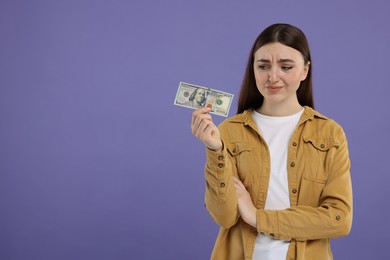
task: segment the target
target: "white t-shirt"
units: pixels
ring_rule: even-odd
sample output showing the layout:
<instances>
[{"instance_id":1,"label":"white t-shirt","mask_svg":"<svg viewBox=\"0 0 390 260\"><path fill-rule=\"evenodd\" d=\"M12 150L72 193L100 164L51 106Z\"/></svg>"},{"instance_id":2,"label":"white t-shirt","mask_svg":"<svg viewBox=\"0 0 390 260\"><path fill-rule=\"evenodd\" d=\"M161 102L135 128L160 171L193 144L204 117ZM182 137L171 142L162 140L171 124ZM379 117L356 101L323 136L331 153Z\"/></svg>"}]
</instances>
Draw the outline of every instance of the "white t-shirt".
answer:
<instances>
[{"instance_id":1,"label":"white t-shirt","mask_svg":"<svg viewBox=\"0 0 390 260\"><path fill-rule=\"evenodd\" d=\"M279 117L266 116L254 111L253 118L257 126L269 149L271 162L271 167L268 191L265 205L265 209L278 210L289 208L290 206L287 171L287 160L288 146L291 136L295 129L304 110L303 108L301 111L291 116ZM253 257L252 259L271 260L285 260L290 242L271 238L258 233L256 240Z\"/></svg>"}]
</instances>

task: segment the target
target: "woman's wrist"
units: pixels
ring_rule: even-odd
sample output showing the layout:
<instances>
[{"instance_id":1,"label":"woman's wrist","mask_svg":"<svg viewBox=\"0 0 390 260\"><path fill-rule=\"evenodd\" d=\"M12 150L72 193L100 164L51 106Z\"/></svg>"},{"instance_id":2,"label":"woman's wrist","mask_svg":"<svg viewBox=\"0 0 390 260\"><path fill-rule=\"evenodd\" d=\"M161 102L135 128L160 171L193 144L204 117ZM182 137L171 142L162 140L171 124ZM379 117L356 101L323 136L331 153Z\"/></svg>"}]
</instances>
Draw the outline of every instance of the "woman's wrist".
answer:
<instances>
[{"instance_id":1,"label":"woman's wrist","mask_svg":"<svg viewBox=\"0 0 390 260\"><path fill-rule=\"evenodd\" d=\"M224 148L224 144L222 140L221 141L220 140L221 144L219 148L215 149L214 149L210 147L206 147L210 150L216 152L222 152Z\"/></svg>"}]
</instances>

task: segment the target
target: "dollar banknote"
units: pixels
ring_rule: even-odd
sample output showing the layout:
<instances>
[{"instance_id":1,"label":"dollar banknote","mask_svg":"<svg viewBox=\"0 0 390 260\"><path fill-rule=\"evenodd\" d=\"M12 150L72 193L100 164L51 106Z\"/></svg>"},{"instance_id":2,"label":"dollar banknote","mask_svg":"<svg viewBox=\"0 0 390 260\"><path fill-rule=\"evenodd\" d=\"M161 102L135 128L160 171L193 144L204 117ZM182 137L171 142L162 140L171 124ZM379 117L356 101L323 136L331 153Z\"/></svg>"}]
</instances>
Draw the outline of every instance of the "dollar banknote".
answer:
<instances>
[{"instance_id":1,"label":"dollar banknote","mask_svg":"<svg viewBox=\"0 0 390 260\"><path fill-rule=\"evenodd\" d=\"M196 109L203 107L207 107L211 109L210 113L227 117L233 100L234 95L232 94L213 89L208 88L184 82L180 82L179 85L174 103L176 105Z\"/></svg>"}]
</instances>

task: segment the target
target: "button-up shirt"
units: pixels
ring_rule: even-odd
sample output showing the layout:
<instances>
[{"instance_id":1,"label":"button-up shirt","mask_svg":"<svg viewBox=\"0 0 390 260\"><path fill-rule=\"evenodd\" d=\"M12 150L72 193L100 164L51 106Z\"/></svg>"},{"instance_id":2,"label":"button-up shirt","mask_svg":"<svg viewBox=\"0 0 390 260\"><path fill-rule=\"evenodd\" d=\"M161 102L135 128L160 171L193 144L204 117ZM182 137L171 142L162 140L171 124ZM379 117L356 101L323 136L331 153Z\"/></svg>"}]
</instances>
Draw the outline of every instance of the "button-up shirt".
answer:
<instances>
[{"instance_id":1,"label":"button-up shirt","mask_svg":"<svg viewBox=\"0 0 390 260\"><path fill-rule=\"evenodd\" d=\"M283 210L264 210L270 176L270 155L266 144L252 118L252 110L248 110L224 121L219 127L224 147L221 152L216 152L206 149L206 162L205 173L206 181L205 204L210 214L220 228L211 259L228 260L252 259L253 251L256 237L259 232L276 239L291 241L286 259L333 259L329 239L347 235L350 231L352 223L352 191L350 173L350 164L347 141L342 127L335 122L306 106L297 127L293 133L288 148L287 167L290 207ZM232 176L238 177L243 183L250 195L254 204L257 209L256 214L257 225L255 229L244 222L240 217L237 197L233 182Z\"/></svg>"}]
</instances>

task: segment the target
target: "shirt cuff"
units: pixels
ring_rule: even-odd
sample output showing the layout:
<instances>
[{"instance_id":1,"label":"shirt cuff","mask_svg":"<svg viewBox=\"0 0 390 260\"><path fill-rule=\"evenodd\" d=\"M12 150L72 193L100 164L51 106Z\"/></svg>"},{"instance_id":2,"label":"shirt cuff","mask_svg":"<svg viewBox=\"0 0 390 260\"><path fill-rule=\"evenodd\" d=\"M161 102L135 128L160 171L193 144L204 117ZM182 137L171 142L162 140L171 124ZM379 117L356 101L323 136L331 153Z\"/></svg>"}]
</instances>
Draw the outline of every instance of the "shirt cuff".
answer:
<instances>
[{"instance_id":1,"label":"shirt cuff","mask_svg":"<svg viewBox=\"0 0 390 260\"><path fill-rule=\"evenodd\" d=\"M278 218L277 211L273 210L267 210L259 209L256 211L257 231L263 235L268 236L272 238L279 239L279 235Z\"/></svg>"},{"instance_id":2,"label":"shirt cuff","mask_svg":"<svg viewBox=\"0 0 390 260\"><path fill-rule=\"evenodd\" d=\"M217 152L208 148L206 148L206 156L207 160L206 162L207 166L212 172L221 173L223 172L226 165L227 153L226 147L225 146L223 142L222 143L222 150L219 152Z\"/></svg>"}]
</instances>

